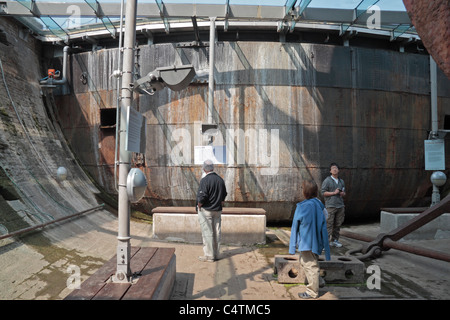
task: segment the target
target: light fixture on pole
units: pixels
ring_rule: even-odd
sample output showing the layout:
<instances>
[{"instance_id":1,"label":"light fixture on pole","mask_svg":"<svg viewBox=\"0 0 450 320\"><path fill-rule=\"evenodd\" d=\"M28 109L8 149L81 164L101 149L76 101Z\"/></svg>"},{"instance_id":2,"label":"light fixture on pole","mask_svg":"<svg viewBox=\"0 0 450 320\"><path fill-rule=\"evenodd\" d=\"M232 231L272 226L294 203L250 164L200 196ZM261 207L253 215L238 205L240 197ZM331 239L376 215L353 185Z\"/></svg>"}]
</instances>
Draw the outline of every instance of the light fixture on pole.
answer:
<instances>
[{"instance_id":1,"label":"light fixture on pole","mask_svg":"<svg viewBox=\"0 0 450 320\"><path fill-rule=\"evenodd\" d=\"M137 202L144 196L147 185L147 181L145 176L141 170L137 168L132 168L129 172L127 178L127 191L128 197L130 202Z\"/></svg>"},{"instance_id":2,"label":"light fixture on pole","mask_svg":"<svg viewBox=\"0 0 450 320\"><path fill-rule=\"evenodd\" d=\"M432 200L431 206L432 206L440 202L440 196L439 187L443 186L446 182L447 178L445 174L443 172L439 171L434 171L436 172L433 172L430 178L431 181L433 185Z\"/></svg>"},{"instance_id":3,"label":"light fixture on pole","mask_svg":"<svg viewBox=\"0 0 450 320\"><path fill-rule=\"evenodd\" d=\"M180 65L182 66L162 67L158 68L153 71L149 73L145 76L135 81L132 86L134 90L140 93L144 93L152 95L157 91L167 87L172 90L177 91L181 90L187 87L194 77L196 73L194 67L191 65Z\"/></svg>"}]
</instances>

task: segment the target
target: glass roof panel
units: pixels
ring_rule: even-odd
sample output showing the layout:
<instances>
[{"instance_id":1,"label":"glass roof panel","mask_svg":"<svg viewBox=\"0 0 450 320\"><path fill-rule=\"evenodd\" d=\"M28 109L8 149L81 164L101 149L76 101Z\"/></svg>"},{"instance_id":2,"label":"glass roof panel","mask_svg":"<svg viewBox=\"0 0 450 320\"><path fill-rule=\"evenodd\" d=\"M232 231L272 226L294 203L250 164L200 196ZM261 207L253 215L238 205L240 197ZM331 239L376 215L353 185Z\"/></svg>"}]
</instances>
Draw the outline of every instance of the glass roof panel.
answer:
<instances>
[{"instance_id":1,"label":"glass roof panel","mask_svg":"<svg viewBox=\"0 0 450 320\"><path fill-rule=\"evenodd\" d=\"M144 0L138 0L138 4L145 6L147 12L152 12L150 16L138 19L142 21L164 23L167 33L169 29L169 24L176 19L190 20L193 12L198 12L199 8L203 9L207 8L206 12L215 12L223 21L226 10L226 5L235 6L269 6L282 8L278 22L284 19L284 15L289 13L289 8L293 6L298 11L308 13L305 19L302 15L292 22L292 26L300 22L331 23L343 25L347 28L353 25L360 27L365 27L361 21L351 21L352 12L357 9L358 16L366 12L369 7L374 4L379 7L381 11L389 11L390 15L394 14L394 21L382 21L380 29L390 30L394 33L394 38L405 33L415 33L415 29L403 14L402 21L395 21L396 12L405 13L406 11L402 0L275 0ZM119 24L120 6L122 0L34 0L37 8L36 12L47 12L39 17L33 17L30 13L33 9L33 0L6 0L6 2L19 3L29 16L21 15L18 19L39 34L45 36L52 34L64 39L72 32L79 32L85 30L103 29L108 31L114 37ZM54 12L47 8L41 11L39 6L51 3L59 4L59 11ZM197 6L195 11L176 9L180 6L192 4ZM273 15L267 14L252 18L255 19L274 21ZM334 9L341 11L346 11L344 16L334 19ZM235 15L228 18L237 21L248 21L252 17L240 18ZM246 12L258 12L253 7L254 11L246 10ZM163 10L163 5L171 10ZM200 21L205 16L197 16ZM322 13L320 9L329 10ZM103 16L102 11L108 13ZM82 15L80 8L84 10ZM307 18L313 16L312 20ZM127 0L123 0L125 5Z\"/></svg>"}]
</instances>

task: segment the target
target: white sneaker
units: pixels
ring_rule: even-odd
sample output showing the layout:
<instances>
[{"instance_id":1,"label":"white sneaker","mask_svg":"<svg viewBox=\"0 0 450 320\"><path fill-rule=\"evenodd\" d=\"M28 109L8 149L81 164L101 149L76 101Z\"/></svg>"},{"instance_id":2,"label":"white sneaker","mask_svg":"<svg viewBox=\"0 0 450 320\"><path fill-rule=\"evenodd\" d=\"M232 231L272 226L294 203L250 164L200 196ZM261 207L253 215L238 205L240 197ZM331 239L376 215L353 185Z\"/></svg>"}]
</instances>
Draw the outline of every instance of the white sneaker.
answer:
<instances>
[{"instance_id":1,"label":"white sneaker","mask_svg":"<svg viewBox=\"0 0 450 320\"><path fill-rule=\"evenodd\" d=\"M334 246L340 248L338 247L342 247L342 245L338 240L334 240L333 243Z\"/></svg>"},{"instance_id":2,"label":"white sneaker","mask_svg":"<svg viewBox=\"0 0 450 320\"><path fill-rule=\"evenodd\" d=\"M215 259L211 258L213 257L203 256L199 256L198 259L199 261L206 262L215 262Z\"/></svg>"}]
</instances>

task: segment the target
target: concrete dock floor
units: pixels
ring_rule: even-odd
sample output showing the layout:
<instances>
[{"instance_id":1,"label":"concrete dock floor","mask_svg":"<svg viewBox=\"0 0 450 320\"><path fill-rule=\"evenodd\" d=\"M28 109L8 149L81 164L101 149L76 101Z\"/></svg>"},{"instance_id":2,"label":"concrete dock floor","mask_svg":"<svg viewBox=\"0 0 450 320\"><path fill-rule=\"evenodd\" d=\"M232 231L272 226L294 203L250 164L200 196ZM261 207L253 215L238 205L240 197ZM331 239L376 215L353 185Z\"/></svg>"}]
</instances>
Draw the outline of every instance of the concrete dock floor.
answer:
<instances>
[{"instance_id":1,"label":"concrete dock floor","mask_svg":"<svg viewBox=\"0 0 450 320\"><path fill-rule=\"evenodd\" d=\"M116 253L117 217L105 210L87 214L79 218L16 238L0 240L0 300L61 300L71 292L77 276L81 282L85 280ZM274 273L274 255L288 253L289 227L267 227L267 244L241 247L222 245L220 260L213 263L198 261L197 257L202 254L202 246L198 244L168 242L152 239L152 224L133 220L131 224L132 246L172 247L176 249L176 283L170 300L300 300L297 294L306 290L305 285L279 284ZM379 287L370 289L366 284L372 274L366 273L365 278L366 283L352 285L328 284L321 288L319 300L345 300L400 299L437 300L450 299L450 263L423 257L391 249L383 254L380 258L365 262L366 267L373 265L379 267L381 279ZM450 248L450 240L410 241L406 242L445 252ZM376 236L379 230L379 223L354 226L346 225L344 229L357 233ZM332 255L344 255L346 251L359 247L362 242L342 237L343 248L332 248Z\"/></svg>"}]
</instances>

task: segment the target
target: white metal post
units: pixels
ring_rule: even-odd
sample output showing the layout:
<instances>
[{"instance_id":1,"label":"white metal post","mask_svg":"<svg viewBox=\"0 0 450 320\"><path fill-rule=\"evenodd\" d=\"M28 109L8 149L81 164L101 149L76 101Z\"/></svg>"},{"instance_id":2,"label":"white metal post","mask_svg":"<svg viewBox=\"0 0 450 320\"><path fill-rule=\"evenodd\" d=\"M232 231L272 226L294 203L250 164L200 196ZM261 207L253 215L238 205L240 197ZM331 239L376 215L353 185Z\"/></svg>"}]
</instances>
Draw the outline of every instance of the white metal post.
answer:
<instances>
[{"instance_id":1,"label":"white metal post","mask_svg":"<svg viewBox=\"0 0 450 320\"><path fill-rule=\"evenodd\" d=\"M430 89L431 95L430 93L431 99L431 137L432 139L438 136L438 121L437 98L437 68L436 63L430 54Z\"/></svg>"},{"instance_id":2,"label":"white metal post","mask_svg":"<svg viewBox=\"0 0 450 320\"><path fill-rule=\"evenodd\" d=\"M137 0L127 0L126 5L124 42L123 57L122 79L120 117L120 133L119 170L118 225L117 266L117 270L113 280L115 282L129 282L131 277L130 262L130 203L128 197L126 184L128 175L130 168L130 162L131 156L129 151L125 150L125 145L127 134L126 130L127 116L127 107L132 105L133 93L130 86L133 82L135 35L135 29Z\"/></svg>"},{"instance_id":3,"label":"white metal post","mask_svg":"<svg viewBox=\"0 0 450 320\"><path fill-rule=\"evenodd\" d=\"M214 105L214 68L215 46L215 23L216 17L210 17L210 23L209 58L209 82L208 105L208 123L212 125L212 117Z\"/></svg>"}]
</instances>

